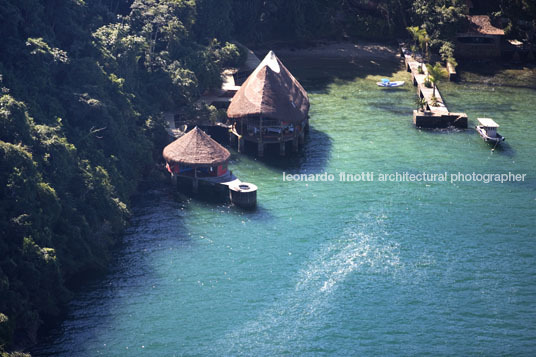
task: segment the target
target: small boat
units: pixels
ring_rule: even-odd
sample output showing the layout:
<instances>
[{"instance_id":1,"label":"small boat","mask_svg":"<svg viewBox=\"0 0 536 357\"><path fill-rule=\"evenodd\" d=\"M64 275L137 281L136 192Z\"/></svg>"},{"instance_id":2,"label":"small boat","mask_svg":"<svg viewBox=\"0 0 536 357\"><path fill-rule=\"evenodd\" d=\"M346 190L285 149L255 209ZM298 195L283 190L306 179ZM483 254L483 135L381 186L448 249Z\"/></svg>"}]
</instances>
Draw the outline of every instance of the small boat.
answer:
<instances>
[{"instance_id":1,"label":"small boat","mask_svg":"<svg viewBox=\"0 0 536 357\"><path fill-rule=\"evenodd\" d=\"M497 128L500 126L492 119L488 118L477 118L479 125L476 126L476 130L483 139L485 141L489 141L497 144L506 139L497 132Z\"/></svg>"},{"instance_id":2,"label":"small boat","mask_svg":"<svg viewBox=\"0 0 536 357\"><path fill-rule=\"evenodd\" d=\"M377 82L376 84L381 87L396 87L403 86L405 82L403 81L396 81L392 82L388 79L385 78L380 81L382 82Z\"/></svg>"}]
</instances>

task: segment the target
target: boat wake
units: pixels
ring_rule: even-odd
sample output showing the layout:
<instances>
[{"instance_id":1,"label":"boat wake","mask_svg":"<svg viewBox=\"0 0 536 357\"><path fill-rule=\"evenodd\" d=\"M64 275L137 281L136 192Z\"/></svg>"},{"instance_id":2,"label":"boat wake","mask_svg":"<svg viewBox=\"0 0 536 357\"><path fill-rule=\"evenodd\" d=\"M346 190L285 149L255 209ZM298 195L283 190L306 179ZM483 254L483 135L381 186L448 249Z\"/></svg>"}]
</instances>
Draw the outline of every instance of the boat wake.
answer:
<instances>
[{"instance_id":1,"label":"boat wake","mask_svg":"<svg viewBox=\"0 0 536 357\"><path fill-rule=\"evenodd\" d=\"M346 229L342 235L321 246L317 252L313 253L307 264L297 274L294 288L277 298L273 304L262 312L253 320L249 321L229 333L215 346L219 353L235 355L235 354L258 355L290 353L300 351L311 350L306 338L317 335L318 330L327 323L326 318L332 308L329 303L337 290L353 274L375 275L382 274L393 274L400 266L398 244L390 240L388 233L384 231L384 216L379 217L356 217L356 222Z\"/></svg>"}]
</instances>

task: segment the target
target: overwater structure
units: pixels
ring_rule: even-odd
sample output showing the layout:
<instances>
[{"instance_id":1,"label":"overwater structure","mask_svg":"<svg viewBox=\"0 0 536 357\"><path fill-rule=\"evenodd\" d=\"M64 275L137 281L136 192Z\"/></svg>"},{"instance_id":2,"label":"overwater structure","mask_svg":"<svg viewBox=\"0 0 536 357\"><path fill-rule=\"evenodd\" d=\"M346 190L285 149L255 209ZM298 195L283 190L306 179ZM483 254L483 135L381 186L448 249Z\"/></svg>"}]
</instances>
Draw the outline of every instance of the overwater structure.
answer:
<instances>
[{"instance_id":1,"label":"overwater structure","mask_svg":"<svg viewBox=\"0 0 536 357\"><path fill-rule=\"evenodd\" d=\"M274 52L270 51L263 60L242 85L234 96L228 109L227 114L231 122L231 139L237 138L239 152L243 150L245 141L253 142L257 145L259 158L263 156L265 144L278 144L280 154L285 155L287 141L292 143L293 151L298 151L300 143L304 142L304 133L308 126L309 97L301 85L281 62Z\"/></svg>"},{"instance_id":2,"label":"overwater structure","mask_svg":"<svg viewBox=\"0 0 536 357\"><path fill-rule=\"evenodd\" d=\"M459 112L450 112L447 107L444 100L437 87L435 89L427 87L425 83L428 77L428 72L425 64L416 59L410 51L401 43L401 51L404 58L406 70L411 73L412 78L412 82L417 89L418 96L426 101L425 107L423 111L417 110L413 110L413 122L417 127L428 128L444 128L449 126L453 126L459 128L467 128L468 124L467 114Z\"/></svg>"},{"instance_id":3,"label":"overwater structure","mask_svg":"<svg viewBox=\"0 0 536 357\"><path fill-rule=\"evenodd\" d=\"M228 170L228 164L230 157L230 152L199 128L196 127L164 148L163 153L167 169L170 173L173 181L183 188L191 184L192 193L196 194L202 191L209 194L217 193L230 198L232 203L249 208L254 207L256 203L256 195L257 187L249 183L243 183Z\"/></svg>"}]
</instances>

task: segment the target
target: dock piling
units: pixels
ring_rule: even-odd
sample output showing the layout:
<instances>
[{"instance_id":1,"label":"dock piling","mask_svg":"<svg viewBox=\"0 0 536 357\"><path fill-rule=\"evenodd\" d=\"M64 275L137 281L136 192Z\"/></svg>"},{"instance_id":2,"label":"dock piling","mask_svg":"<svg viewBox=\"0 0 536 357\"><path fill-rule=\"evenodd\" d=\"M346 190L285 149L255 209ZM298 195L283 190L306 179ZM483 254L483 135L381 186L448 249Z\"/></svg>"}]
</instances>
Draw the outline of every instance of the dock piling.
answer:
<instances>
[{"instance_id":1,"label":"dock piling","mask_svg":"<svg viewBox=\"0 0 536 357\"><path fill-rule=\"evenodd\" d=\"M284 141L280 141L279 145L280 147L280 151L279 149L280 156L285 156L286 147L286 143Z\"/></svg>"},{"instance_id":2,"label":"dock piling","mask_svg":"<svg viewBox=\"0 0 536 357\"><path fill-rule=\"evenodd\" d=\"M197 178L193 178L192 183L192 192L195 194L199 193L198 192L199 182Z\"/></svg>"},{"instance_id":3,"label":"dock piling","mask_svg":"<svg viewBox=\"0 0 536 357\"><path fill-rule=\"evenodd\" d=\"M293 152L298 152L299 150L299 139L296 135L295 137L292 141Z\"/></svg>"},{"instance_id":4,"label":"dock piling","mask_svg":"<svg viewBox=\"0 0 536 357\"><path fill-rule=\"evenodd\" d=\"M229 197L232 203L240 207L247 209L252 209L256 207L257 197L257 186L253 184L245 182L241 182L237 184L233 184L229 185Z\"/></svg>"}]
</instances>

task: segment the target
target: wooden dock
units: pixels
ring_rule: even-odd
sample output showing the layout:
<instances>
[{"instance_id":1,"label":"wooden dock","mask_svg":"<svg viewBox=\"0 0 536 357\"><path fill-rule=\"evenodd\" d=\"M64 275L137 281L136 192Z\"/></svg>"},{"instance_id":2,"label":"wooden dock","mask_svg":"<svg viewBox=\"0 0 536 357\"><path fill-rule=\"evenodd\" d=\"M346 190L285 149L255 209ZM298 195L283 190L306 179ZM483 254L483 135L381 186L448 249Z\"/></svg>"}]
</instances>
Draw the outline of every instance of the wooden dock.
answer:
<instances>
[{"instance_id":1,"label":"wooden dock","mask_svg":"<svg viewBox=\"0 0 536 357\"><path fill-rule=\"evenodd\" d=\"M203 197L207 197L213 200L230 202L244 209L252 209L256 207L258 187L251 183L242 181L235 176L230 170L226 174L218 177L197 177L181 175L171 175L172 182L184 192L196 195L200 194Z\"/></svg>"},{"instance_id":2,"label":"wooden dock","mask_svg":"<svg viewBox=\"0 0 536 357\"><path fill-rule=\"evenodd\" d=\"M447 107L444 100L437 87L435 91L436 105L432 107L433 88L426 87L424 83L427 77L427 69L425 64L412 57L410 52L402 43L400 47L405 61L406 70L412 74L412 83L416 86L419 97L426 100L427 104L424 111L413 110L413 121L416 126L426 128L442 128L452 126L460 128L467 128L467 114L450 112ZM419 73L418 67L422 65L423 73Z\"/></svg>"}]
</instances>

